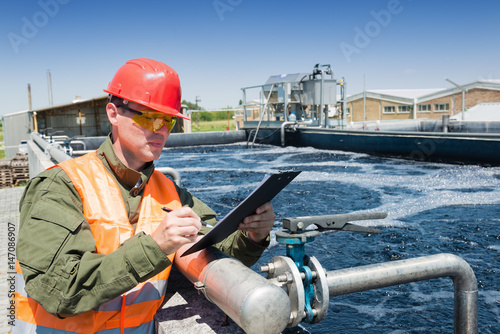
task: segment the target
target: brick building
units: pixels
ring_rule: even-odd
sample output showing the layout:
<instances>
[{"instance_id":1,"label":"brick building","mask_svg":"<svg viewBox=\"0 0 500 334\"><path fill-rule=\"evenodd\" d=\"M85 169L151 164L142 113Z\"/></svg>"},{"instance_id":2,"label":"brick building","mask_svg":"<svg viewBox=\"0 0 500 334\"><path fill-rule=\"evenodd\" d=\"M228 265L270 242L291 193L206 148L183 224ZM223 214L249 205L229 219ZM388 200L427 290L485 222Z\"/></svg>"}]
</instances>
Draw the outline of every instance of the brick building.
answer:
<instances>
[{"instance_id":1,"label":"brick building","mask_svg":"<svg viewBox=\"0 0 500 334\"><path fill-rule=\"evenodd\" d=\"M352 95L346 99L347 121L352 122L397 120L420 119L441 119L443 115L454 116L462 111L462 90L457 87L446 89L422 89L400 90L371 90ZM465 92L465 110L473 107L481 103L489 103L500 102L500 80L482 80L463 85Z\"/></svg>"}]
</instances>

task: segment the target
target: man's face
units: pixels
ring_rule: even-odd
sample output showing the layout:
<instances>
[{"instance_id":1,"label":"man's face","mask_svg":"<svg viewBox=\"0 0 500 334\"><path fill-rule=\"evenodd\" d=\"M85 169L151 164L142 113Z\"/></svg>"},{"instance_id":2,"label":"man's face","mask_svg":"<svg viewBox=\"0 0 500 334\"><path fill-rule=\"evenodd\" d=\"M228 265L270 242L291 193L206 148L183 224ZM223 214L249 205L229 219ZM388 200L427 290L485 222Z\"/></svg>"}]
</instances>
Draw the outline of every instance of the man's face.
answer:
<instances>
[{"instance_id":1,"label":"man's face","mask_svg":"<svg viewBox=\"0 0 500 334\"><path fill-rule=\"evenodd\" d=\"M110 120L113 126L113 144L118 157L129 167L136 170L141 170L147 162L153 161L159 158L170 132L168 126L168 122L165 122L160 118L165 115L149 109L137 103L130 102L125 105L120 105L108 104L108 108L116 108L116 115L113 115L113 120ZM138 113L128 110L128 108L133 110L142 112L143 115L138 115ZM108 117L112 117L108 111ZM156 120L155 116L161 116Z\"/></svg>"}]
</instances>

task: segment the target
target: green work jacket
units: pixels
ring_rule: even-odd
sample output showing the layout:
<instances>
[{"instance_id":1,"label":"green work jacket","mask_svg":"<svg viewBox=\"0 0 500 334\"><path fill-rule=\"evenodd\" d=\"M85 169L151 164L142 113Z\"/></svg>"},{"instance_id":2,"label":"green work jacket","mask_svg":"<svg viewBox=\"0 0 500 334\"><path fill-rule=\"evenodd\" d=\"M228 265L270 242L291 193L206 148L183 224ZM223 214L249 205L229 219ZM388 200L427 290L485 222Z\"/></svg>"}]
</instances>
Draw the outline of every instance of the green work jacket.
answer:
<instances>
[{"instance_id":1,"label":"green work jacket","mask_svg":"<svg viewBox=\"0 0 500 334\"><path fill-rule=\"evenodd\" d=\"M172 264L150 235L142 233L135 235L122 244L117 250L107 255L95 253L95 243L90 227L83 214L82 200L67 174L59 167L54 167L39 174L28 183L20 202L20 227L17 248L17 258L22 269L26 292L52 314L67 316L87 311L135 287L138 283L147 280ZM127 167L119 160L114 150L109 136L96 152L106 169L117 180L132 225L136 224L144 187L154 170L154 164L150 163L143 171L138 172ZM249 239L243 231L237 231L215 246L226 253L239 259L249 267L255 263L269 244L269 236L263 244L256 243ZM185 189L176 186L182 205L191 207L206 223L216 225L216 213ZM206 233L208 229L204 226L200 233ZM66 236L56 235L66 230ZM75 231L73 226L79 226Z\"/></svg>"}]
</instances>

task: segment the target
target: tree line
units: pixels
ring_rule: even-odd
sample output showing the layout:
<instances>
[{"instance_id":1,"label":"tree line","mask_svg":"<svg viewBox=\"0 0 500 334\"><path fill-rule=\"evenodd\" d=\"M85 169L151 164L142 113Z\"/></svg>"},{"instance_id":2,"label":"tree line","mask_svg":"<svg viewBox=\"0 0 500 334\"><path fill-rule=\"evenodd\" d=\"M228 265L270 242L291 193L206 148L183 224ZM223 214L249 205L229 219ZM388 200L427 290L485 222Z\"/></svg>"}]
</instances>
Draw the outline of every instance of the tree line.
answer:
<instances>
[{"instance_id":1,"label":"tree line","mask_svg":"<svg viewBox=\"0 0 500 334\"><path fill-rule=\"evenodd\" d=\"M199 114L199 121L203 121L227 120L228 116L228 112L229 114L229 118L232 119L234 115L234 110L220 110L218 111L211 111L213 112L203 111L198 112L195 114ZM187 106L189 110L205 110L204 108L193 103L186 101L187 100L182 100L182 104Z\"/></svg>"}]
</instances>

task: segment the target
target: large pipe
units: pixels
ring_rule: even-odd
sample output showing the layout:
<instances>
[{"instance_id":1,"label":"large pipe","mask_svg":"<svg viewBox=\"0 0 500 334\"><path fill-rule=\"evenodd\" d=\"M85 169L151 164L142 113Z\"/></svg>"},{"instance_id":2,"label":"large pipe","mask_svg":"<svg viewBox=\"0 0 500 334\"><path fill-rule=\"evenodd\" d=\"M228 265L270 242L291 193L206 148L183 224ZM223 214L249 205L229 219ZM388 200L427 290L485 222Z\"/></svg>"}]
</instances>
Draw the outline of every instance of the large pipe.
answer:
<instances>
[{"instance_id":1,"label":"large pipe","mask_svg":"<svg viewBox=\"0 0 500 334\"><path fill-rule=\"evenodd\" d=\"M226 255L215 248L211 247L184 257L180 256L190 245L181 247L175 256L174 264L184 276L194 283L197 288L204 293L207 299L216 305L240 326L246 333L265 334L281 333L286 327L290 319L291 309L291 303L285 291L267 280L262 276L248 268L239 261Z\"/></svg>"},{"instance_id":2,"label":"large pipe","mask_svg":"<svg viewBox=\"0 0 500 334\"><path fill-rule=\"evenodd\" d=\"M38 144L41 148L47 152L48 152L52 159L53 159L58 163L71 158L71 157L64 152L61 148L59 144L51 144L44 140L38 133L34 132L32 132L30 136L31 136L32 140Z\"/></svg>"},{"instance_id":3,"label":"large pipe","mask_svg":"<svg viewBox=\"0 0 500 334\"><path fill-rule=\"evenodd\" d=\"M331 271L327 273L327 281L330 297L384 287L442 277L450 277L454 284L454 323L455 333L477 333L478 309L478 294L476 277L468 263L461 258L452 254L439 254L411 259Z\"/></svg>"},{"instance_id":4,"label":"large pipe","mask_svg":"<svg viewBox=\"0 0 500 334\"><path fill-rule=\"evenodd\" d=\"M292 125L294 125L298 122L296 121L284 121L281 125L281 132L280 130L281 136L281 146L284 147L285 145L285 127Z\"/></svg>"},{"instance_id":5,"label":"large pipe","mask_svg":"<svg viewBox=\"0 0 500 334\"><path fill-rule=\"evenodd\" d=\"M188 133L174 133L170 135L164 147L182 147L187 146L208 145L227 144L231 143L244 142L247 140L246 135L246 131L242 130L237 131L218 131L210 132Z\"/></svg>"}]
</instances>

